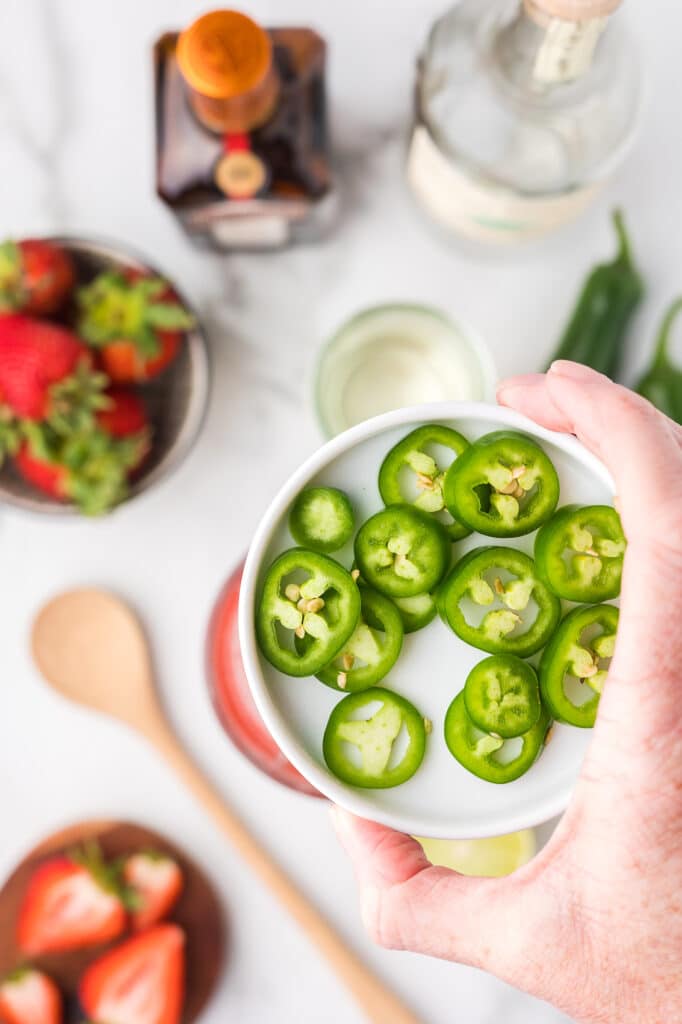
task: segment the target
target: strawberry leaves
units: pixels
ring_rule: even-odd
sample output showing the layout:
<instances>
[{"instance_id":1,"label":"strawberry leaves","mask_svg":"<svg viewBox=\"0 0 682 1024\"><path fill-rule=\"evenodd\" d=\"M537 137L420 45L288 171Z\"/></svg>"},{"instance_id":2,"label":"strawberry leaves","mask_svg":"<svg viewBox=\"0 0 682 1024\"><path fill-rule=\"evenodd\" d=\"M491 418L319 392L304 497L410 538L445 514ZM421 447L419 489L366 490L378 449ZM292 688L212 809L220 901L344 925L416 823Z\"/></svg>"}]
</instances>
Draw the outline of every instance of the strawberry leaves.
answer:
<instances>
[{"instance_id":1,"label":"strawberry leaves","mask_svg":"<svg viewBox=\"0 0 682 1024\"><path fill-rule=\"evenodd\" d=\"M149 358L158 355L161 347L157 331L183 331L193 326L194 319L171 295L167 282L157 277L140 277L132 280L120 273L104 272L77 293L79 312L78 330L82 337L93 347L103 347L123 340L133 343L140 355Z\"/></svg>"},{"instance_id":2,"label":"strawberry leaves","mask_svg":"<svg viewBox=\"0 0 682 1024\"><path fill-rule=\"evenodd\" d=\"M0 244L0 313L8 312L21 308L25 295L25 291L22 279L22 261L19 246L14 242L10 240Z\"/></svg>"},{"instance_id":3,"label":"strawberry leaves","mask_svg":"<svg viewBox=\"0 0 682 1024\"><path fill-rule=\"evenodd\" d=\"M118 438L101 429L83 430L62 435L46 424L25 423L24 431L32 458L60 470L64 479L64 492L84 514L92 516L101 515L125 499L128 493L128 478L131 471L139 465L149 448L149 433L146 429L128 437Z\"/></svg>"}]
</instances>

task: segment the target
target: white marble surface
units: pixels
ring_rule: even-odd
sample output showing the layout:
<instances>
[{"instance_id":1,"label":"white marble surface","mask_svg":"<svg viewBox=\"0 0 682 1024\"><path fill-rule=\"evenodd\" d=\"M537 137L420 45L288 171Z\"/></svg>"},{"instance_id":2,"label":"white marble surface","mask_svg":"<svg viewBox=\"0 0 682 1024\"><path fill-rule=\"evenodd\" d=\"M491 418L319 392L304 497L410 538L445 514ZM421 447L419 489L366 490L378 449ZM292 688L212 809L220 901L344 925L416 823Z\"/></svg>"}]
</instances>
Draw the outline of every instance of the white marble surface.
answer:
<instances>
[{"instance_id":1,"label":"white marble surface","mask_svg":"<svg viewBox=\"0 0 682 1024\"><path fill-rule=\"evenodd\" d=\"M344 215L340 230L326 246L278 255L219 258L193 250L153 194L149 47L159 30L184 24L208 5L202 0L3 0L0 12L0 235L67 231L121 238L139 246L177 278L206 315L213 341L215 380L211 408L201 442L179 473L158 490L103 522L50 522L6 512L0 519L0 791L3 796L0 875L45 831L86 816L122 816L146 822L183 841L216 880L230 915L233 936L224 980L203 1021L360 1024L357 1010L316 954L225 845L210 822L142 742L122 728L65 705L43 688L28 658L27 633L35 607L54 590L75 583L103 584L128 595L150 623L163 696L183 741L258 833L369 961L432 1024L559 1024L560 1015L476 971L373 948L361 933L349 866L336 845L322 804L287 793L259 775L233 751L214 720L205 690L202 663L204 632L213 596L245 548L260 511L288 472L321 441L309 405L308 369L322 339L349 313L369 302L397 298L432 301L475 325L490 343L502 374L536 368L549 353L586 266L613 248L606 210L623 202L650 291L634 329L629 370L643 365L661 308L682 286L681 178L682 146L679 130L679 9L661 0L627 3L648 67L648 103L638 144L625 168L585 220L516 259L473 261L433 235L410 205L401 176L415 52L442 0L252 0L248 9L264 21L314 23L331 41L331 92Z\"/></svg>"}]
</instances>

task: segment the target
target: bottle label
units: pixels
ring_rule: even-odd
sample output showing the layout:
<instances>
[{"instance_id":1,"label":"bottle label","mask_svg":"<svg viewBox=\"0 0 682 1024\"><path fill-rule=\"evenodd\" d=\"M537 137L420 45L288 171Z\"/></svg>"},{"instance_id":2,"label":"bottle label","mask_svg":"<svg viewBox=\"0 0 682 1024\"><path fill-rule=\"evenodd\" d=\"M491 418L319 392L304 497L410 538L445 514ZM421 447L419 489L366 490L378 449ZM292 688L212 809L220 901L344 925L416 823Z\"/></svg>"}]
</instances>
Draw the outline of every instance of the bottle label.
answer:
<instances>
[{"instance_id":1,"label":"bottle label","mask_svg":"<svg viewBox=\"0 0 682 1024\"><path fill-rule=\"evenodd\" d=\"M535 80L548 84L554 84L573 80L584 74L591 65L597 43L608 21L607 17L575 22L554 18L547 23L544 39L537 55L533 73Z\"/></svg>"},{"instance_id":2,"label":"bottle label","mask_svg":"<svg viewBox=\"0 0 682 1024\"><path fill-rule=\"evenodd\" d=\"M414 130L408 155L407 174L409 184L417 198L430 215L446 229L473 239L502 244L515 243L522 240L541 236L576 218L593 198L600 185L594 184L555 196L526 196L478 178L457 166L440 151L424 125L418 124Z\"/></svg>"},{"instance_id":3,"label":"bottle label","mask_svg":"<svg viewBox=\"0 0 682 1024\"><path fill-rule=\"evenodd\" d=\"M234 199L246 199L254 197L263 191L268 182L268 174L264 163L253 151L238 151L224 154L218 161L214 170L214 179L219 189L228 197Z\"/></svg>"}]
</instances>

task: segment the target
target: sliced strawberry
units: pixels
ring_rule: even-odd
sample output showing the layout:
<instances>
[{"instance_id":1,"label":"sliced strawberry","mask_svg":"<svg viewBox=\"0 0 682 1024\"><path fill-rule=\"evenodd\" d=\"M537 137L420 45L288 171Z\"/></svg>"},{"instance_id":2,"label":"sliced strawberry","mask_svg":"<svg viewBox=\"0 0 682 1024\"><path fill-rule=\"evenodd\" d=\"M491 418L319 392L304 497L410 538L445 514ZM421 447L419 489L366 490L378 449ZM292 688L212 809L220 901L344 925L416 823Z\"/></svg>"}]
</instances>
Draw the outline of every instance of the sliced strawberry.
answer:
<instances>
[{"instance_id":1,"label":"sliced strawberry","mask_svg":"<svg viewBox=\"0 0 682 1024\"><path fill-rule=\"evenodd\" d=\"M84 973L79 988L79 996L82 1007L90 1020L110 1024L179 1024L184 1000L185 968L185 934L176 924L162 924L129 939L95 961Z\"/></svg>"},{"instance_id":2,"label":"sliced strawberry","mask_svg":"<svg viewBox=\"0 0 682 1024\"><path fill-rule=\"evenodd\" d=\"M45 422L62 432L91 425L93 413L103 405L102 391L108 381L102 373L94 372L92 354L76 335L63 327L17 314L0 317L0 407L4 408L4 419L12 416L34 422Z\"/></svg>"},{"instance_id":3,"label":"sliced strawberry","mask_svg":"<svg viewBox=\"0 0 682 1024\"><path fill-rule=\"evenodd\" d=\"M90 345L99 349L102 366L114 382L145 381L157 375L175 359L183 339L183 332L193 325L193 318L183 307L170 287L163 279L133 271L102 273L90 284L78 291L79 316L79 332Z\"/></svg>"},{"instance_id":4,"label":"sliced strawberry","mask_svg":"<svg viewBox=\"0 0 682 1024\"><path fill-rule=\"evenodd\" d=\"M60 247L42 239L26 239L15 242L8 241L0 245L0 313L21 312L37 316L53 314L64 305L75 284L75 271L71 257Z\"/></svg>"},{"instance_id":5,"label":"sliced strawberry","mask_svg":"<svg viewBox=\"0 0 682 1024\"><path fill-rule=\"evenodd\" d=\"M166 917L178 900L183 886L183 876L180 867L172 858L154 851L144 851L128 857L124 863L123 876L125 882L135 895L135 909L131 917L132 927L137 931L150 927Z\"/></svg>"},{"instance_id":6,"label":"sliced strawberry","mask_svg":"<svg viewBox=\"0 0 682 1024\"><path fill-rule=\"evenodd\" d=\"M0 1020L5 1024L61 1024L63 1017L62 999L57 986L46 974L34 969L27 968L18 970L4 979L0 986Z\"/></svg>"},{"instance_id":7,"label":"sliced strawberry","mask_svg":"<svg viewBox=\"0 0 682 1024\"><path fill-rule=\"evenodd\" d=\"M86 851L49 859L36 869L28 884L20 910L17 923L17 945L26 956L37 956L47 953L68 951L101 944L117 937L124 931L126 924L126 909L123 890L116 871L104 863L97 847L89 847Z\"/></svg>"},{"instance_id":8,"label":"sliced strawberry","mask_svg":"<svg viewBox=\"0 0 682 1024\"><path fill-rule=\"evenodd\" d=\"M110 407L97 412L95 428L63 436L45 426L23 425L27 438L15 456L15 464L22 477L55 500L74 502L86 515L97 515L106 512L127 497L129 478L141 465L149 450L150 442L149 422L141 399L132 392L115 389L105 395Z\"/></svg>"}]
</instances>

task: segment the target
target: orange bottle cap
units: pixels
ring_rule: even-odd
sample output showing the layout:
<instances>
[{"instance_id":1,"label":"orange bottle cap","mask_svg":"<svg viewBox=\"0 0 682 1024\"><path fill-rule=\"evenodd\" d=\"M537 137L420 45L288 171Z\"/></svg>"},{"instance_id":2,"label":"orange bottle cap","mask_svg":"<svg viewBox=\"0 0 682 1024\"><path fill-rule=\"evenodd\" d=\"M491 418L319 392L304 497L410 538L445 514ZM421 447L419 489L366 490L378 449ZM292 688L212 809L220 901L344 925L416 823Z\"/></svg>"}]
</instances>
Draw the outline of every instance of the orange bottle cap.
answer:
<instances>
[{"instance_id":1,"label":"orange bottle cap","mask_svg":"<svg viewBox=\"0 0 682 1024\"><path fill-rule=\"evenodd\" d=\"M232 10L218 10L203 15L181 33L177 46L177 57L181 73L190 87L205 96L217 99L229 99L246 93L259 85L268 73L272 62L272 45L268 33L247 16Z\"/></svg>"}]
</instances>

